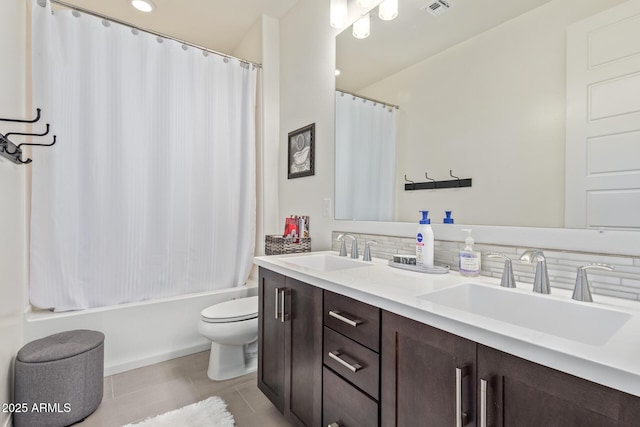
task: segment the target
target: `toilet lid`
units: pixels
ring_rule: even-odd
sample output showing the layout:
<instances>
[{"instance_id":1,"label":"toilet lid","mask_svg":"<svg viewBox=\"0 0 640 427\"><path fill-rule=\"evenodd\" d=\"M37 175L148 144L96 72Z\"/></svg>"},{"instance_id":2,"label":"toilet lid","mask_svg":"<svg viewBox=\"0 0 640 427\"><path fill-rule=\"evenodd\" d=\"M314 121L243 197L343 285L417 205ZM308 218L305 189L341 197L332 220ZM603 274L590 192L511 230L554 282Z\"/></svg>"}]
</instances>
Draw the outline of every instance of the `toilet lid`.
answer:
<instances>
[{"instance_id":1,"label":"toilet lid","mask_svg":"<svg viewBox=\"0 0 640 427\"><path fill-rule=\"evenodd\" d=\"M205 309L201 313L201 318L206 322L214 323L221 322L230 322L246 320L258 317L258 296L242 298L213 305Z\"/></svg>"}]
</instances>

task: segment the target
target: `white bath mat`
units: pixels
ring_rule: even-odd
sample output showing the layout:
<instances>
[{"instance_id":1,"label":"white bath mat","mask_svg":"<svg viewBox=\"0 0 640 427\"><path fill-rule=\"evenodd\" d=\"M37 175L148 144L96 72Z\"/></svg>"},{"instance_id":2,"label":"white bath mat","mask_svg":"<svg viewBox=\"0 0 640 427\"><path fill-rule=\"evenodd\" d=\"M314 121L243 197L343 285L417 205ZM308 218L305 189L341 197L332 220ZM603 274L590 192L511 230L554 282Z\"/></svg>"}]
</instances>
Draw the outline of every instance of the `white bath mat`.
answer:
<instances>
[{"instance_id":1,"label":"white bath mat","mask_svg":"<svg viewBox=\"0 0 640 427\"><path fill-rule=\"evenodd\" d=\"M226 403L220 397L214 396L200 402L150 418L135 424L128 424L124 427L203 427L231 427L235 426L235 421L233 415L226 410Z\"/></svg>"}]
</instances>

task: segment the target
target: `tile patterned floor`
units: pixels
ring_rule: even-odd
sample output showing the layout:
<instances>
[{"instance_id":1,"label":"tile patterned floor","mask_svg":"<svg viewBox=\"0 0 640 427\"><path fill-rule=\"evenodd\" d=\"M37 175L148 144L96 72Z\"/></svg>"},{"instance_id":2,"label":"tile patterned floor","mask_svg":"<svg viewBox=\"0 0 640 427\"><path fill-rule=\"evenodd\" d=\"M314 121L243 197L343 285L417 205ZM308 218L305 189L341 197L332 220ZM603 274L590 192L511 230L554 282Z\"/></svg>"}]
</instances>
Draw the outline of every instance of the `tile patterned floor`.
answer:
<instances>
[{"instance_id":1,"label":"tile patterned floor","mask_svg":"<svg viewBox=\"0 0 640 427\"><path fill-rule=\"evenodd\" d=\"M128 423L137 422L205 399L211 396L220 396L228 405L227 409L233 414L238 427L255 427L286 426L290 425L261 392L257 388L256 373L229 380L217 382L209 379L206 374L209 352L202 352L110 376L104 378L104 394L103 401L98 410L76 427L119 427Z\"/></svg>"}]
</instances>

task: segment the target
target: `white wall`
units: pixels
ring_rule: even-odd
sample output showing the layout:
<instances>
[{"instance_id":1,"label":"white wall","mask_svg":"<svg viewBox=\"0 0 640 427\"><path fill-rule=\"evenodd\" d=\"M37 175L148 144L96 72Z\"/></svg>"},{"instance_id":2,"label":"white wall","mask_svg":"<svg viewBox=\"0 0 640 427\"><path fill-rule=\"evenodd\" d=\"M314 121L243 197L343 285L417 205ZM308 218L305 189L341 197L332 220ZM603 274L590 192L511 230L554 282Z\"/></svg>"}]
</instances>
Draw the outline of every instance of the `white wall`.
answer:
<instances>
[{"instance_id":1,"label":"white wall","mask_svg":"<svg viewBox=\"0 0 640 427\"><path fill-rule=\"evenodd\" d=\"M14 164L4 158L0 158L0 182L2 186L0 217L0 404L10 402L12 393L13 361L16 353L22 345L22 313L24 293L26 286L26 242L25 189L25 176L26 166ZM12 117L16 118L30 116L34 112L28 112L25 107L26 31L26 2L22 0L3 0L0 6L0 15L3 19L3 23L0 27L0 52L3 58L3 68L0 81L0 118ZM0 133L5 134L17 128L6 122L0 122ZM0 412L0 426L7 422L8 414Z\"/></svg>"},{"instance_id":2,"label":"white wall","mask_svg":"<svg viewBox=\"0 0 640 427\"><path fill-rule=\"evenodd\" d=\"M286 215L293 213L310 215L312 250L330 249L331 244L330 230L357 230L368 233L383 233L386 228L376 223L334 221L323 216L322 198L329 197L333 200L334 170L334 103L335 31L328 24L329 2L322 0L300 2L280 20L281 41L280 45L281 65L280 93L281 101L279 164L273 166L278 175L280 196L279 213L281 223ZM532 116L540 137L553 141L564 141L564 92L561 100L558 96L564 89L564 57L558 58L559 51L554 48L554 70L549 70L546 64L538 63L535 69L538 73L552 72L553 91L560 105L536 104L538 109L525 111ZM537 15L551 14L552 31L564 53L564 31L559 28L561 24L575 21L621 2L621 0L554 0L542 9L531 12L533 18L519 17L531 25L541 25ZM312 122L316 122L316 176L291 180L286 178L287 133ZM532 43L530 39L525 39L521 38L502 41L505 50L516 51L522 42ZM530 46L534 50L545 47L550 41L544 29L538 29L538 35L543 38L540 47ZM480 142L484 143L500 136L500 132L491 133L487 131ZM515 194L510 203L521 203L523 195ZM562 239L562 230L545 234ZM450 167L457 173L466 176L468 170ZM553 129L550 134L545 128L545 122ZM548 241L549 245L555 247L558 242ZM507 31L513 23L507 23L504 27ZM458 76L461 70L450 70ZM560 153L561 159L556 161L564 162L564 155ZM479 97L493 94L478 93ZM499 174L494 174L501 179L507 180ZM561 114L562 124L557 124ZM528 186L522 193L530 191ZM535 140L534 147L541 141ZM474 185L480 184L476 178ZM504 92L503 97L510 96ZM445 166L447 175L449 167ZM559 184L563 186L564 178Z\"/></svg>"},{"instance_id":3,"label":"white wall","mask_svg":"<svg viewBox=\"0 0 640 427\"><path fill-rule=\"evenodd\" d=\"M462 178L473 177L473 187L461 190L417 191L399 191L396 218L400 221L415 221L420 209L431 209L433 222L441 222L446 210L453 210L455 221L464 224L520 225L561 228L564 224L564 187L566 79L566 29L568 25L620 3L624 0L555 0L507 22L362 90L363 95L400 105L396 188L403 188L405 175L418 182L424 181L425 170L434 179L449 179L449 169Z\"/></svg>"},{"instance_id":4,"label":"white wall","mask_svg":"<svg viewBox=\"0 0 640 427\"><path fill-rule=\"evenodd\" d=\"M273 166L273 173L278 173L279 185L279 219L281 227L280 234L284 229L284 218L291 214L310 215L310 236L312 240L312 251L330 248L332 219L323 215L323 198L330 198L333 203L334 163L334 108L335 30L329 26L329 0L299 1L280 22L280 127L279 164ZM315 176L287 180L287 133L315 122Z\"/></svg>"}]
</instances>

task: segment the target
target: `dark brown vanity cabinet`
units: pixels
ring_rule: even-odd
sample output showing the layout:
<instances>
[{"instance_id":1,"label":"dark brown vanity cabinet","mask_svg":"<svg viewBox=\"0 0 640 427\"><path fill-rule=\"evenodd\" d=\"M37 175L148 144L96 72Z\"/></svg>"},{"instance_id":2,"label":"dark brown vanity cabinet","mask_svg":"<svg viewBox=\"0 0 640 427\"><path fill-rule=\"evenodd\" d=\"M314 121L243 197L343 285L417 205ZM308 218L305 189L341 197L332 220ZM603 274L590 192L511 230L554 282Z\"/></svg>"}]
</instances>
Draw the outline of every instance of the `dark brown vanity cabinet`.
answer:
<instances>
[{"instance_id":1,"label":"dark brown vanity cabinet","mask_svg":"<svg viewBox=\"0 0 640 427\"><path fill-rule=\"evenodd\" d=\"M324 290L324 300L323 401L323 426L358 427L377 427L379 423L380 359L380 309L364 303Z\"/></svg>"},{"instance_id":2,"label":"dark brown vanity cabinet","mask_svg":"<svg viewBox=\"0 0 640 427\"><path fill-rule=\"evenodd\" d=\"M520 358L388 312L382 312L381 426L403 426L552 427L611 427L615 426L640 427L640 399L630 395Z\"/></svg>"},{"instance_id":3,"label":"dark brown vanity cabinet","mask_svg":"<svg viewBox=\"0 0 640 427\"><path fill-rule=\"evenodd\" d=\"M293 425L308 426L319 426L321 421L322 385L322 290L318 288L260 267L259 275L258 383L258 387L285 416Z\"/></svg>"},{"instance_id":4,"label":"dark brown vanity cabinet","mask_svg":"<svg viewBox=\"0 0 640 427\"><path fill-rule=\"evenodd\" d=\"M381 390L381 426L413 427L418 425L438 427L445 426L459 427L476 425L475 395L476 369L476 343L415 321L384 311L382 315Z\"/></svg>"},{"instance_id":5,"label":"dark brown vanity cabinet","mask_svg":"<svg viewBox=\"0 0 640 427\"><path fill-rule=\"evenodd\" d=\"M534 363L482 345L478 345L478 401L480 418L484 418L486 412L486 426L497 427L574 427L587 427L640 426L640 399L625 393Z\"/></svg>"},{"instance_id":6,"label":"dark brown vanity cabinet","mask_svg":"<svg viewBox=\"0 0 640 427\"><path fill-rule=\"evenodd\" d=\"M259 299L259 344L258 387L293 424L302 426L359 427L423 426L442 427L640 427L640 398L510 355L424 324L260 268Z\"/></svg>"}]
</instances>

